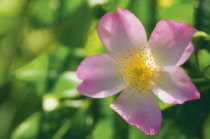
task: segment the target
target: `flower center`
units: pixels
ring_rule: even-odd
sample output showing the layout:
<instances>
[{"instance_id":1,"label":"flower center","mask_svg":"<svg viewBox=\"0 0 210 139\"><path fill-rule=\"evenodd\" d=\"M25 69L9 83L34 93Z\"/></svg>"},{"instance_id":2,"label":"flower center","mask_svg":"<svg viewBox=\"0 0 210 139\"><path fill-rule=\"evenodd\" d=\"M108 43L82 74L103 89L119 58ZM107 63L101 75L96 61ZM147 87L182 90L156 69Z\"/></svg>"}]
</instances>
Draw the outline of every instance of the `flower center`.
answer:
<instances>
[{"instance_id":1,"label":"flower center","mask_svg":"<svg viewBox=\"0 0 210 139\"><path fill-rule=\"evenodd\" d=\"M123 85L128 85L129 83L128 89L133 91L133 93L138 92L142 92L146 94L147 90L151 90L151 86L155 86L154 82L161 76L159 73L160 72L159 68L162 67L161 62L154 63L154 58L155 56L151 50L150 52L150 48L143 45L145 44L141 43L142 49L134 48L127 49L123 49L124 54L118 53L117 52L118 59L113 63L117 66L114 69L116 70L118 75L120 75L115 79L123 78L125 82ZM115 88L119 88L119 86L115 86Z\"/></svg>"}]
</instances>

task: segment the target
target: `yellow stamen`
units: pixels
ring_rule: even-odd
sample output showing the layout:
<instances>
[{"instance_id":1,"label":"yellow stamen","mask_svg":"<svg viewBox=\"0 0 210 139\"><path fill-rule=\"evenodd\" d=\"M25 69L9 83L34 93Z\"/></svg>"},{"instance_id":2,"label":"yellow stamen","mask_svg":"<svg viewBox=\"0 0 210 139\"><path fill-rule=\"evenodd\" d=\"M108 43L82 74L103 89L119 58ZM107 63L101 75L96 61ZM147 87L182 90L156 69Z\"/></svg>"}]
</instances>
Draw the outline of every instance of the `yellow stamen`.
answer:
<instances>
[{"instance_id":1,"label":"yellow stamen","mask_svg":"<svg viewBox=\"0 0 210 139\"><path fill-rule=\"evenodd\" d=\"M137 92L139 92L146 93L149 89L150 91L152 86L155 86L155 82L161 77L159 68L161 68L162 67L161 62L155 62L154 59L155 56L153 51L150 51L150 47L145 46L144 43L140 43L142 49L135 48L123 49L124 54L117 53L118 59L115 60L114 64L116 64L115 70L118 70L115 72L119 75L116 79L122 78L125 82L121 86L129 85L127 89L132 90L133 94ZM115 85L115 89L120 87Z\"/></svg>"}]
</instances>

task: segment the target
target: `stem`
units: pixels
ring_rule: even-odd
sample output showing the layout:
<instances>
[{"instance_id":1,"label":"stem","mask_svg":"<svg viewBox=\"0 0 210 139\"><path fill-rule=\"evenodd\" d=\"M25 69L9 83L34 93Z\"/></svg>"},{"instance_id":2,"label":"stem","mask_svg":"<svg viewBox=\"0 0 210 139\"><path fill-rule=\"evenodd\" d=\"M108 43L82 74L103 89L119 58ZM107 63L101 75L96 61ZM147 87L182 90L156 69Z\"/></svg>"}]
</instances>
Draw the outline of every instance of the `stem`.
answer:
<instances>
[{"instance_id":1,"label":"stem","mask_svg":"<svg viewBox=\"0 0 210 139\"><path fill-rule=\"evenodd\" d=\"M195 28L199 30L201 30L203 22L202 24L202 6L203 0L197 0L195 3L195 11L194 16Z\"/></svg>"},{"instance_id":2,"label":"stem","mask_svg":"<svg viewBox=\"0 0 210 139\"><path fill-rule=\"evenodd\" d=\"M89 136L91 135L96 126L96 125L100 119L102 115L101 114L101 108L100 110L101 105L99 101L100 100L94 99L93 99L90 106L90 113L93 118L93 122L91 126L89 128L87 132Z\"/></svg>"},{"instance_id":3,"label":"stem","mask_svg":"<svg viewBox=\"0 0 210 139\"><path fill-rule=\"evenodd\" d=\"M201 71L200 67L198 54L198 50L195 50L195 61L197 68L199 72L200 73L201 73L203 77L206 81L210 81L210 80L205 74L206 70L208 67L208 66Z\"/></svg>"},{"instance_id":4,"label":"stem","mask_svg":"<svg viewBox=\"0 0 210 139\"><path fill-rule=\"evenodd\" d=\"M128 123L125 122L122 118L123 117L121 117L116 113L114 113L113 117L114 115L113 120L114 120L113 125L114 132L113 133L113 139L128 139L129 135L129 128Z\"/></svg>"},{"instance_id":5,"label":"stem","mask_svg":"<svg viewBox=\"0 0 210 139\"><path fill-rule=\"evenodd\" d=\"M206 82L206 78L194 78L196 79L192 79L192 82L196 83L201 82Z\"/></svg>"},{"instance_id":6,"label":"stem","mask_svg":"<svg viewBox=\"0 0 210 139\"><path fill-rule=\"evenodd\" d=\"M208 69L209 67L210 69L210 65L209 65L203 69L202 72L203 75L206 80L206 81L210 81L209 77L206 75L206 73Z\"/></svg>"},{"instance_id":7,"label":"stem","mask_svg":"<svg viewBox=\"0 0 210 139\"><path fill-rule=\"evenodd\" d=\"M151 15L148 16L149 20L148 33L149 34L151 34L153 29L154 29L157 21L157 12L158 14L157 5L157 0L150 0L149 3L149 8L147 9L149 9L148 13Z\"/></svg>"},{"instance_id":8,"label":"stem","mask_svg":"<svg viewBox=\"0 0 210 139\"><path fill-rule=\"evenodd\" d=\"M128 123L126 123L124 119L118 114L115 112L113 114L113 121L114 119L113 124L113 130L114 128L113 135L113 139L128 139L129 137L129 127ZM118 97L114 97L115 99Z\"/></svg>"},{"instance_id":9,"label":"stem","mask_svg":"<svg viewBox=\"0 0 210 139\"><path fill-rule=\"evenodd\" d=\"M199 72L201 72L200 67L198 55L198 50L195 50L195 62Z\"/></svg>"}]
</instances>

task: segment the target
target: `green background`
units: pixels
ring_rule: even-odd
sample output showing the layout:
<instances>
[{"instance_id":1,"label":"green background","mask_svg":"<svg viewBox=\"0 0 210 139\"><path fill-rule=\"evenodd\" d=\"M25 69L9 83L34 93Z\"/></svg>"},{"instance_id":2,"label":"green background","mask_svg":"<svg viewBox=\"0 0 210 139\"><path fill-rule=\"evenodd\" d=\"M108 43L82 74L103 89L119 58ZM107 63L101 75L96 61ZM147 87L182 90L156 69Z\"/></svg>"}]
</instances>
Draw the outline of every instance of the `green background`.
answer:
<instances>
[{"instance_id":1,"label":"green background","mask_svg":"<svg viewBox=\"0 0 210 139\"><path fill-rule=\"evenodd\" d=\"M129 125L109 107L117 96L100 99L89 98L81 95L76 91L76 87L81 81L77 79L75 72L79 63L86 57L94 54L107 53L99 40L97 33L97 27L99 19L107 12L117 12L116 7L126 8L135 14L141 21L145 27L148 37L158 21L162 19L172 19L186 22L197 29L210 34L210 0L0 0L0 139L113 139L148 139L152 138L159 139L210 139L210 82L209 78L210 72L209 67L210 61L210 57L209 53L210 43L205 43L200 50L196 50L196 54L193 53L189 60L182 66L191 78L193 82L197 87L201 94L201 99L187 102L182 105L172 105L164 104L161 100L157 99L161 107L163 118L162 127L159 133L153 136L148 136L138 130L135 126Z\"/></svg>"}]
</instances>

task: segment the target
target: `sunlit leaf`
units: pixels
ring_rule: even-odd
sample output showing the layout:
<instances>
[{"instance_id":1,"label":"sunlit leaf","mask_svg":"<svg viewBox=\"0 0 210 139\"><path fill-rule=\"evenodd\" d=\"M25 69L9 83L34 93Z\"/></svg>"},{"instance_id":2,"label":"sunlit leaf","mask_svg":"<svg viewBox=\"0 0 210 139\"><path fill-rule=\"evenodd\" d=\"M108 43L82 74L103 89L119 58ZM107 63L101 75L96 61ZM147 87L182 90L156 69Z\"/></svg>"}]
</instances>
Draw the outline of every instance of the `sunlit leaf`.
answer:
<instances>
[{"instance_id":1,"label":"sunlit leaf","mask_svg":"<svg viewBox=\"0 0 210 139\"><path fill-rule=\"evenodd\" d=\"M174 106L174 104L168 104L164 103L161 99L154 95L156 99L156 101L157 101L159 106L161 110L164 110L172 106Z\"/></svg>"},{"instance_id":2,"label":"sunlit leaf","mask_svg":"<svg viewBox=\"0 0 210 139\"><path fill-rule=\"evenodd\" d=\"M48 68L49 60L47 55L43 55L35 59L26 65L15 71L15 77L20 80L35 84L37 86L37 90L39 94L40 93L44 91L46 86L46 81L48 74Z\"/></svg>"},{"instance_id":3,"label":"sunlit leaf","mask_svg":"<svg viewBox=\"0 0 210 139\"><path fill-rule=\"evenodd\" d=\"M20 124L12 134L11 137L11 139L36 139L38 131L39 131L39 125L38 121L40 120L40 114L38 113L34 113L34 114L30 116L27 120Z\"/></svg>"},{"instance_id":4,"label":"sunlit leaf","mask_svg":"<svg viewBox=\"0 0 210 139\"><path fill-rule=\"evenodd\" d=\"M181 0L175 0L177 1L173 0L159 0L157 1L159 6L166 8L167 7L172 7L170 6L174 5L175 1L176 2Z\"/></svg>"},{"instance_id":5,"label":"sunlit leaf","mask_svg":"<svg viewBox=\"0 0 210 139\"><path fill-rule=\"evenodd\" d=\"M199 62L201 70L202 70L210 64L209 62L210 60L210 53L208 51L204 50L200 50L198 53Z\"/></svg>"},{"instance_id":6,"label":"sunlit leaf","mask_svg":"<svg viewBox=\"0 0 210 139\"><path fill-rule=\"evenodd\" d=\"M97 124L97 126L96 126L94 131L93 132L92 138L94 139L98 139L102 137L104 138L102 139L111 139L113 134L113 128L112 130L113 121L109 118L103 118L105 119L101 119Z\"/></svg>"},{"instance_id":7,"label":"sunlit leaf","mask_svg":"<svg viewBox=\"0 0 210 139\"><path fill-rule=\"evenodd\" d=\"M23 44L21 45L22 49L22 52L27 54L29 56L35 56L39 55L44 52L48 50L53 47L54 47L53 44L54 35L52 34L53 32L51 30L47 29L36 29L38 30L31 29L33 30L26 29L23 34L24 38Z\"/></svg>"},{"instance_id":8,"label":"sunlit leaf","mask_svg":"<svg viewBox=\"0 0 210 139\"><path fill-rule=\"evenodd\" d=\"M15 72L16 79L17 78L21 80L29 81L34 82L38 82L42 80L46 79L47 74L48 62L48 57L45 55L43 55L35 59L28 64L22 67Z\"/></svg>"},{"instance_id":9,"label":"sunlit leaf","mask_svg":"<svg viewBox=\"0 0 210 139\"><path fill-rule=\"evenodd\" d=\"M34 0L31 4L30 15L32 24L34 24L36 26L47 26L52 25L56 23L56 17L57 19L56 14L58 7L59 9L59 4L58 2L60 1L52 0ZM43 10L40 10L41 9Z\"/></svg>"},{"instance_id":10,"label":"sunlit leaf","mask_svg":"<svg viewBox=\"0 0 210 139\"><path fill-rule=\"evenodd\" d=\"M54 94L60 97L66 97L70 98L75 97L80 95L76 89L77 85L82 81L78 79L75 72L66 72L62 74L58 80L55 86L55 88L53 92L54 92Z\"/></svg>"},{"instance_id":11,"label":"sunlit leaf","mask_svg":"<svg viewBox=\"0 0 210 139\"><path fill-rule=\"evenodd\" d=\"M11 15L9 16L14 15L12 16L16 15L16 16L20 14L20 13L23 9L23 7L26 2L26 0L17 0L19 1L15 0L0 0L0 15L2 14L7 15Z\"/></svg>"},{"instance_id":12,"label":"sunlit leaf","mask_svg":"<svg viewBox=\"0 0 210 139\"><path fill-rule=\"evenodd\" d=\"M104 8L105 8L107 12L111 12L116 11L116 7L126 8L129 2L129 0L120 0L122 1L116 0L107 0L107 1L104 6Z\"/></svg>"},{"instance_id":13,"label":"sunlit leaf","mask_svg":"<svg viewBox=\"0 0 210 139\"><path fill-rule=\"evenodd\" d=\"M163 7L159 8L159 15L160 19L171 19L175 20L182 21L192 24L193 18L193 8L192 3L187 2L183 1L179 1L177 2L169 7L170 8L166 7Z\"/></svg>"},{"instance_id":14,"label":"sunlit leaf","mask_svg":"<svg viewBox=\"0 0 210 139\"><path fill-rule=\"evenodd\" d=\"M88 2L90 6L94 6L99 5L106 4L108 0L88 0Z\"/></svg>"},{"instance_id":15,"label":"sunlit leaf","mask_svg":"<svg viewBox=\"0 0 210 139\"><path fill-rule=\"evenodd\" d=\"M90 36L88 38L87 42L85 46L85 55L88 56L96 54L105 53L106 51L103 46L98 36L97 30L97 26L98 20L97 23L93 23L92 26L93 27L89 30L89 34Z\"/></svg>"}]
</instances>

